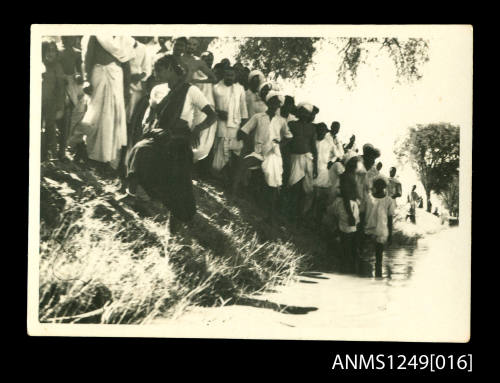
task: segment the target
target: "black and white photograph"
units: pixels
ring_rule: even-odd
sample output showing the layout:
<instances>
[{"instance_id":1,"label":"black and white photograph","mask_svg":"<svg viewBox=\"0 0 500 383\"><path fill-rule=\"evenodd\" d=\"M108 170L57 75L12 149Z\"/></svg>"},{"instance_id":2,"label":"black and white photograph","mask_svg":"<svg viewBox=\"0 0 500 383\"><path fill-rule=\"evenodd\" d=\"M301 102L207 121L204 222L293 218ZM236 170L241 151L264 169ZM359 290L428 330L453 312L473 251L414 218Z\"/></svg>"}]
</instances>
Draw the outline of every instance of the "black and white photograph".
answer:
<instances>
[{"instance_id":1,"label":"black and white photograph","mask_svg":"<svg viewBox=\"0 0 500 383\"><path fill-rule=\"evenodd\" d=\"M471 237L473 66L473 28L469 25L307 25L37 24L31 26L28 275L28 334L35 336L81 336L433 342L467 343L470 338L471 308Z\"/></svg>"}]
</instances>

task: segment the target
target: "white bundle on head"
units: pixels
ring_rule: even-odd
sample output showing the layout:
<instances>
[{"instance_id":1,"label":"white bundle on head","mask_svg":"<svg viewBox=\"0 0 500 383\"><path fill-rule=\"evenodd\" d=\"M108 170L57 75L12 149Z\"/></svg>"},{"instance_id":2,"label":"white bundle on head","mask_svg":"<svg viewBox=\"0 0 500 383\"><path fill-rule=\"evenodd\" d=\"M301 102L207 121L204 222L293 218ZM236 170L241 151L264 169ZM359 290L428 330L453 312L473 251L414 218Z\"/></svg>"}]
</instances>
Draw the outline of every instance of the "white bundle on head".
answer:
<instances>
[{"instance_id":1,"label":"white bundle on head","mask_svg":"<svg viewBox=\"0 0 500 383\"><path fill-rule=\"evenodd\" d=\"M313 105L309 103L305 102L304 102L297 104L297 109L303 108L307 110L308 112L312 113L313 109Z\"/></svg>"},{"instance_id":2,"label":"white bundle on head","mask_svg":"<svg viewBox=\"0 0 500 383\"><path fill-rule=\"evenodd\" d=\"M271 91L273 88L273 86L271 82L267 81L266 81L262 83L261 83L258 89L258 92L262 92L260 91L266 86L268 86Z\"/></svg>"},{"instance_id":3,"label":"white bundle on head","mask_svg":"<svg viewBox=\"0 0 500 383\"><path fill-rule=\"evenodd\" d=\"M285 100L285 97L280 93L276 91L270 90L272 91L269 91L266 97L266 101L267 101L273 97L277 96L279 100L281 105L283 105Z\"/></svg>"},{"instance_id":4,"label":"white bundle on head","mask_svg":"<svg viewBox=\"0 0 500 383\"><path fill-rule=\"evenodd\" d=\"M265 77L263 73L259 70L254 70L250 72L248 78L249 82L254 76L258 76L259 77L259 81L261 84L265 82Z\"/></svg>"},{"instance_id":5,"label":"white bundle on head","mask_svg":"<svg viewBox=\"0 0 500 383\"><path fill-rule=\"evenodd\" d=\"M352 158L357 156L357 154L352 150L347 150L344 155L342 159L345 164Z\"/></svg>"}]
</instances>

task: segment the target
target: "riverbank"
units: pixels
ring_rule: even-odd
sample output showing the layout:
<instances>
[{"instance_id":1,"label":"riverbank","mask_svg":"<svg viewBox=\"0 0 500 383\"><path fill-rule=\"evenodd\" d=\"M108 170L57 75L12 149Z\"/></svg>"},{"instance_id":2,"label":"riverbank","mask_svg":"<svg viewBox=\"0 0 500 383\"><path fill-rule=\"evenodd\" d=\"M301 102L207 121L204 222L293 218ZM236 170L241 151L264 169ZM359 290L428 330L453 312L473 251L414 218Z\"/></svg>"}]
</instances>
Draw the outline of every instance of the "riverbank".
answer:
<instances>
[{"instance_id":1,"label":"riverbank","mask_svg":"<svg viewBox=\"0 0 500 383\"><path fill-rule=\"evenodd\" d=\"M244 198L226 198L217 183L196 180L195 185L198 213L192 225L171 236L167 228L168 215L164 210L149 206L132 206L120 201L117 182L110 171L98 165L77 166L73 163L54 161L42 165L41 172L39 287L39 318L41 322L56 323L147 323L157 316L170 317L176 316L190 306L223 306L236 301L241 297L265 291L291 280L295 276L309 269L319 258L328 263L333 259L320 232L304 227L292 227L283 220L274 228L264 219L266 212ZM396 228L395 241L409 241L421 234L398 221Z\"/></svg>"}]
</instances>

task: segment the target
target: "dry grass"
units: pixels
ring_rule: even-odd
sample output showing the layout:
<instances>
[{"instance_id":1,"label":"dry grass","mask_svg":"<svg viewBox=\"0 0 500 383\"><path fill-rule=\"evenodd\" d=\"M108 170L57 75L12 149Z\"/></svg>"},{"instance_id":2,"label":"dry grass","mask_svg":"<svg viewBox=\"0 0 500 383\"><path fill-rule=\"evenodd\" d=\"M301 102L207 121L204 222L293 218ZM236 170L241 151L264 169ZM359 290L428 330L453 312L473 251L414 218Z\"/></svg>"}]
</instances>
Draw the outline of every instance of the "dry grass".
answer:
<instances>
[{"instance_id":1,"label":"dry grass","mask_svg":"<svg viewBox=\"0 0 500 383\"><path fill-rule=\"evenodd\" d=\"M192 224L174 237L169 234L166 217L160 214L156 217L142 217L127 206L120 206L112 192L111 181L92 169L81 169L71 164L48 165L42 172L42 216L40 254L40 322L86 323L145 323L157 316L178 316L185 307L195 304L213 306L230 303L242 295L262 290L287 281L297 273L306 254L299 252L293 244L277 235L275 241L264 240L258 231L271 235L272 229L259 221L260 211L243 212L236 206L228 203L214 186L198 183L197 190L199 213ZM248 204L243 210L252 209Z\"/></svg>"}]
</instances>

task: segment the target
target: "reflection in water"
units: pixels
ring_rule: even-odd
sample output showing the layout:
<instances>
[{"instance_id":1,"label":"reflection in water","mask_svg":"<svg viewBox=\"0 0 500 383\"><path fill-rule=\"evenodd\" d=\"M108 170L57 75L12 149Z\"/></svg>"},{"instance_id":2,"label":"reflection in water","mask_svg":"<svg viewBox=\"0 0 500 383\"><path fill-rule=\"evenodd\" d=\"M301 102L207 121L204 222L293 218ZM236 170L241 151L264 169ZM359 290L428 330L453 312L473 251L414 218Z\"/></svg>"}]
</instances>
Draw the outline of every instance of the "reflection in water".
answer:
<instances>
[{"instance_id":1,"label":"reflection in water","mask_svg":"<svg viewBox=\"0 0 500 383\"><path fill-rule=\"evenodd\" d=\"M382 261L376 259L374 249L366 248L359 260L356 272L355 274L361 277L373 277L386 279L389 285L397 284L401 284L410 279L414 270L414 264L418 261L420 257L429 252L427 240L421 239L415 245L394 246L386 246L383 254Z\"/></svg>"}]
</instances>

